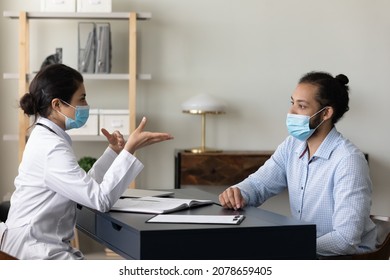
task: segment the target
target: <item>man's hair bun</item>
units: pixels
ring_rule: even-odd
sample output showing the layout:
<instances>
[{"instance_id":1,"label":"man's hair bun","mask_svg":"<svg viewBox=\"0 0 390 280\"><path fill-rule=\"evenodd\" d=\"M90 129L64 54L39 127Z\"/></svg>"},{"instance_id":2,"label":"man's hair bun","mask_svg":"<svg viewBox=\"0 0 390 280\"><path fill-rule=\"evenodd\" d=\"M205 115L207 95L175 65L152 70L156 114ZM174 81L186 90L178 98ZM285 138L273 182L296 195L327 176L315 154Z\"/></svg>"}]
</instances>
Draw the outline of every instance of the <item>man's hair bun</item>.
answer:
<instances>
[{"instance_id":1,"label":"man's hair bun","mask_svg":"<svg viewBox=\"0 0 390 280\"><path fill-rule=\"evenodd\" d=\"M347 76L343 74L340 74L336 76L335 79L336 79L343 85L347 85L349 82L349 80Z\"/></svg>"}]
</instances>

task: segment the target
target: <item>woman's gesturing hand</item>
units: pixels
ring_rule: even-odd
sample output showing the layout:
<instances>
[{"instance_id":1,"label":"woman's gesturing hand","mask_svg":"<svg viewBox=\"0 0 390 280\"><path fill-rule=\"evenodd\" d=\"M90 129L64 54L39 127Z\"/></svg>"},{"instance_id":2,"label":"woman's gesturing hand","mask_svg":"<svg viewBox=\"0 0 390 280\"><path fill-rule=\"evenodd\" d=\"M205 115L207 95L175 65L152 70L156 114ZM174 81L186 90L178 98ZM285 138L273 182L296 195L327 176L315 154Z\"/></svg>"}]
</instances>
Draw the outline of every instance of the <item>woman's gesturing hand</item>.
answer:
<instances>
[{"instance_id":1,"label":"woman's gesturing hand","mask_svg":"<svg viewBox=\"0 0 390 280\"><path fill-rule=\"evenodd\" d=\"M115 151L118 154L122 151L125 145L126 140L125 142L123 135L118 131L117 130L110 134L106 129L102 128L101 131L103 134L107 139L109 143L109 147Z\"/></svg>"},{"instance_id":2,"label":"woman's gesturing hand","mask_svg":"<svg viewBox=\"0 0 390 280\"><path fill-rule=\"evenodd\" d=\"M149 145L167 140L173 139L173 138L170 134L166 133L154 132L144 131L145 125L146 127L146 122L147 122L145 117L144 116L139 125L129 137L126 143L124 148L129 152L132 154L137 150L141 148Z\"/></svg>"}]
</instances>

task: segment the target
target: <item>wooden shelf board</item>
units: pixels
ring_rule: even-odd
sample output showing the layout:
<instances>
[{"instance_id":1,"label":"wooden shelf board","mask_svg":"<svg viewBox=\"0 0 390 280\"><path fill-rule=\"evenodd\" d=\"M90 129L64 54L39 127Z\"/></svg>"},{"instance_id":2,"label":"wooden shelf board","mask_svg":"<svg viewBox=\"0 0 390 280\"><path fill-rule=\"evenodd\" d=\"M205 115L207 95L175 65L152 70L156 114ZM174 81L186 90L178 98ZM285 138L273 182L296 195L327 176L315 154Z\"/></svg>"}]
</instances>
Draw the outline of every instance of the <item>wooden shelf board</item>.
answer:
<instances>
[{"instance_id":1,"label":"wooden shelf board","mask_svg":"<svg viewBox=\"0 0 390 280\"><path fill-rule=\"evenodd\" d=\"M100 13L90 13L82 12L84 13L76 12L27 12L27 18L32 19L99 19L122 20L128 20L129 18L130 12L122 12ZM151 13L147 12L137 12L137 20L148 20L152 17ZM19 19L19 12L9 11L4 11L3 14L4 17L8 17L12 19Z\"/></svg>"},{"instance_id":2,"label":"wooden shelf board","mask_svg":"<svg viewBox=\"0 0 390 280\"><path fill-rule=\"evenodd\" d=\"M82 73L83 76L85 80L129 80L129 74L125 73L118 73L100 74L96 74ZM19 79L19 74L17 73L4 73L3 75L3 79ZM137 74L137 79L140 80L151 80L151 74ZM36 73L31 73L33 74L27 74L27 79L31 81L36 74Z\"/></svg>"}]
</instances>

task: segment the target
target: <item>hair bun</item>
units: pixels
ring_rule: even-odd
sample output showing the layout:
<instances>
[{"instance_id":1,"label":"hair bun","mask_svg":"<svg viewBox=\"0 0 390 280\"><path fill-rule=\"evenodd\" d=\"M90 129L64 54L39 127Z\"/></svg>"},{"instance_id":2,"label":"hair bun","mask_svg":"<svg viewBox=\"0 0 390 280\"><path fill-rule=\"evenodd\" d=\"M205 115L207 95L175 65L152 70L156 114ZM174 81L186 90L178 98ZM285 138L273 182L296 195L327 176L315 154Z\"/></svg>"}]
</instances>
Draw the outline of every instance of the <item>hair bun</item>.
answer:
<instances>
[{"instance_id":1,"label":"hair bun","mask_svg":"<svg viewBox=\"0 0 390 280\"><path fill-rule=\"evenodd\" d=\"M336 79L343 85L347 85L349 82L349 80L347 76L343 74L340 74L336 76L335 79Z\"/></svg>"},{"instance_id":2,"label":"hair bun","mask_svg":"<svg viewBox=\"0 0 390 280\"><path fill-rule=\"evenodd\" d=\"M36 108L34 96L30 93L25 93L21 98L19 102L19 105L26 115L33 115L36 113L35 108Z\"/></svg>"}]
</instances>

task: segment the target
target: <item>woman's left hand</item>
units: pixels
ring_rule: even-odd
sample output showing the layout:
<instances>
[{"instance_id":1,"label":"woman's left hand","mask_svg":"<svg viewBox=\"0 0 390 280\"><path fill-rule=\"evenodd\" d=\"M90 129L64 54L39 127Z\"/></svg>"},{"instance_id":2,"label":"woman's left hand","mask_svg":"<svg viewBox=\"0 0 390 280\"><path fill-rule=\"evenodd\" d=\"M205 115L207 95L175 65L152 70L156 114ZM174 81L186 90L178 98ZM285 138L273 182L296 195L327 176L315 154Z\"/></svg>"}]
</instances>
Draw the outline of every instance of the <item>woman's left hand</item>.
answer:
<instances>
[{"instance_id":1,"label":"woman's left hand","mask_svg":"<svg viewBox=\"0 0 390 280\"><path fill-rule=\"evenodd\" d=\"M115 151L118 154L122 151L126 142L124 139L123 135L118 131L117 130L110 134L106 129L102 128L101 131L103 134L107 139L109 143L109 147Z\"/></svg>"}]
</instances>

